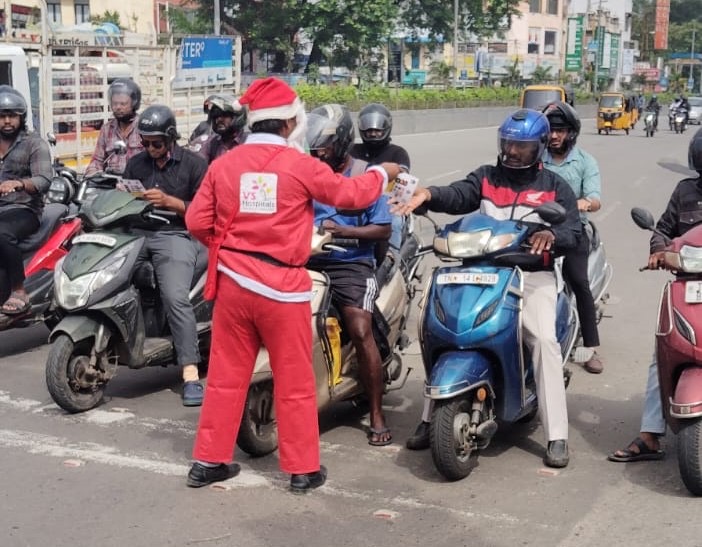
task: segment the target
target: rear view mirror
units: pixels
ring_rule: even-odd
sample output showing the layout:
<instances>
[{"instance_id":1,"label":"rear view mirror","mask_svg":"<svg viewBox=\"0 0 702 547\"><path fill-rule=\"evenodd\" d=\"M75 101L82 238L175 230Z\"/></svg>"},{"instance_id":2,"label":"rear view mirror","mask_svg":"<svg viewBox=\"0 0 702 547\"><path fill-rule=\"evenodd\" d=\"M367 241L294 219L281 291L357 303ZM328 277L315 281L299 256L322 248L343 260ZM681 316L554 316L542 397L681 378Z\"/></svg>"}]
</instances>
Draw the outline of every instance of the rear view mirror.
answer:
<instances>
[{"instance_id":1,"label":"rear view mirror","mask_svg":"<svg viewBox=\"0 0 702 547\"><path fill-rule=\"evenodd\" d=\"M547 202L537 207L535 211L544 221L552 225L562 224L566 218L566 211L564 207L555 201Z\"/></svg>"},{"instance_id":2,"label":"rear view mirror","mask_svg":"<svg viewBox=\"0 0 702 547\"><path fill-rule=\"evenodd\" d=\"M636 225L643 229L654 231L655 222L653 217L651 213L647 210L639 207L631 208L631 216Z\"/></svg>"}]
</instances>

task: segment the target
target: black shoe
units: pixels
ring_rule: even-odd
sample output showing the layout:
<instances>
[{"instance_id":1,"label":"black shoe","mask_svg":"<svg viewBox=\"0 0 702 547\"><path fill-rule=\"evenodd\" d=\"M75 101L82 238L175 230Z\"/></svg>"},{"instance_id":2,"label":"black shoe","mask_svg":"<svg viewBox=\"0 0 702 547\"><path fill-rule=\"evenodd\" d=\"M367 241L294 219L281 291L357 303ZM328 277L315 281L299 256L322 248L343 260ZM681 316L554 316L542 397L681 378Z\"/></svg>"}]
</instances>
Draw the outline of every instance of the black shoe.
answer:
<instances>
[{"instance_id":1,"label":"black shoe","mask_svg":"<svg viewBox=\"0 0 702 547\"><path fill-rule=\"evenodd\" d=\"M422 421L417 427L414 433L406 442L406 447L411 450L421 450L428 449L430 445L430 423Z\"/></svg>"},{"instance_id":2,"label":"black shoe","mask_svg":"<svg viewBox=\"0 0 702 547\"><path fill-rule=\"evenodd\" d=\"M327 474L326 466L320 465L320 470L316 472L303 474L292 474L290 482L290 488L293 493L306 493L308 490L317 488L321 486L326 482Z\"/></svg>"},{"instance_id":3,"label":"black shoe","mask_svg":"<svg viewBox=\"0 0 702 547\"><path fill-rule=\"evenodd\" d=\"M196 488L205 486L212 483L227 480L234 477L240 473L240 465L235 463L229 464L222 463L215 467L207 467L197 462L192 465L187 477L187 486Z\"/></svg>"},{"instance_id":4,"label":"black shoe","mask_svg":"<svg viewBox=\"0 0 702 547\"><path fill-rule=\"evenodd\" d=\"M569 456L567 440L556 440L548 442L546 454L543 461L546 466L557 468L563 468L567 466L569 462Z\"/></svg>"}]
</instances>

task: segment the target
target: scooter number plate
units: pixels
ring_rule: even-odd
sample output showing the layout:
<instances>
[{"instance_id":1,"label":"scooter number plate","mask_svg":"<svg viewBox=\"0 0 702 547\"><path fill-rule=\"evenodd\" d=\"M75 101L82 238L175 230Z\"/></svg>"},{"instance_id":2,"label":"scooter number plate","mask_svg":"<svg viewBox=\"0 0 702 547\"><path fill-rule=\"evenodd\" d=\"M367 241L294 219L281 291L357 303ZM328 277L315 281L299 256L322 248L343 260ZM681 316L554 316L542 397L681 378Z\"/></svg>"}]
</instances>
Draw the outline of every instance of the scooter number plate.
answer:
<instances>
[{"instance_id":1,"label":"scooter number plate","mask_svg":"<svg viewBox=\"0 0 702 547\"><path fill-rule=\"evenodd\" d=\"M437 284L441 285L446 284L470 284L493 285L497 283L499 276L494 273L459 272L453 273L442 273L437 276Z\"/></svg>"},{"instance_id":2,"label":"scooter number plate","mask_svg":"<svg viewBox=\"0 0 702 547\"><path fill-rule=\"evenodd\" d=\"M687 281L685 287L685 302L693 304L702 303L702 281Z\"/></svg>"},{"instance_id":3,"label":"scooter number plate","mask_svg":"<svg viewBox=\"0 0 702 547\"><path fill-rule=\"evenodd\" d=\"M90 243L97 244L109 247L114 247L118 241L114 237L98 234L81 234L72 239L72 243Z\"/></svg>"}]
</instances>

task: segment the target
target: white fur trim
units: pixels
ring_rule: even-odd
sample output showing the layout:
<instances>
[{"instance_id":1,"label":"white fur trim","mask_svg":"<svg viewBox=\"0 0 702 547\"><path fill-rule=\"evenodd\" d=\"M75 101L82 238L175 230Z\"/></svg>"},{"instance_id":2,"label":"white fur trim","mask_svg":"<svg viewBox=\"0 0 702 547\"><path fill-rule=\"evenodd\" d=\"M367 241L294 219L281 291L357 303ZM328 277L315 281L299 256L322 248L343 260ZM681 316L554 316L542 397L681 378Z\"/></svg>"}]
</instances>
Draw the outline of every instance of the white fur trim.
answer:
<instances>
[{"instance_id":1,"label":"white fur trim","mask_svg":"<svg viewBox=\"0 0 702 547\"><path fill-rule=\"evenodd\" d=\"M287 120L296 117L298 112L303 106L300 100L296 97L292 104L275 107L248 111L247 120L249 126L250 126L257 122L270 119Z\"/></svg>"}]
</instances>

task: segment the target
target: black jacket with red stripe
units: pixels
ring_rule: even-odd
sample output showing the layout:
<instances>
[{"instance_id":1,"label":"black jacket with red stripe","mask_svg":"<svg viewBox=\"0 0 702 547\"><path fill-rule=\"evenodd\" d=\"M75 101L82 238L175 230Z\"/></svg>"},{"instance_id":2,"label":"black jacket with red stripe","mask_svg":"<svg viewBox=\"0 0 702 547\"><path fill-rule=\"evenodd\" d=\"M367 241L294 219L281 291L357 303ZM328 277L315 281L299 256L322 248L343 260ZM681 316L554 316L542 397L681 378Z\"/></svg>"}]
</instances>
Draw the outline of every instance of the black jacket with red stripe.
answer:
<instances>
[{"instance_id":1,"label":"black jacket with red stripe","mask_svg":"<svg viewBox=\"0 0 702 547\"><path fill-rule=\"evenodd\" d=\"M425 208L432 211L459 215L469 213L479 209L483 213L499 220L518 220L543 203L555 201L564 207L567 213L566 219L563 223L547 227L555 236L553 252L557 256L576 246L581 230L581 223L574 193L566 181L554 172L546 169L540 164L518 174L519 180L514 180L514 170L508 170L500 166L484 165L469 174L463 179L442 187L433 186L428 188L432 199L424 204ZM525 220L531 225L537 223L544 224L535 213Z\"/></svg>"}]
</instances>

